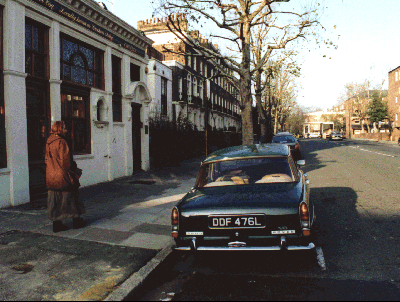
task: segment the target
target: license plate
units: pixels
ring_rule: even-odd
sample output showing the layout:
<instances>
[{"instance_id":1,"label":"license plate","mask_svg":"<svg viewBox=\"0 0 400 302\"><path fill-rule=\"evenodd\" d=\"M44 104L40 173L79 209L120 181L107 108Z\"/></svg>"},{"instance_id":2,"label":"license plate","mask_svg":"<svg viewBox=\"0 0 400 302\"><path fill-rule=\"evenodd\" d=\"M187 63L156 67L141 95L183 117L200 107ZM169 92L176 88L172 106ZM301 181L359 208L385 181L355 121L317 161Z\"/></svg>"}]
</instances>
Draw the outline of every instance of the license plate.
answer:
<instances>
[{"instance_id":1,"label":"license plate","mask_svg":"<svg viewBox=\"0 0 400 302\"><path fill-rule=\"evenodd\" d=\"M209 229L232 229L253 228L266 228L266 220L265 215L243 215L239 216L209 216Z\"/></svg>"}]
</instances>

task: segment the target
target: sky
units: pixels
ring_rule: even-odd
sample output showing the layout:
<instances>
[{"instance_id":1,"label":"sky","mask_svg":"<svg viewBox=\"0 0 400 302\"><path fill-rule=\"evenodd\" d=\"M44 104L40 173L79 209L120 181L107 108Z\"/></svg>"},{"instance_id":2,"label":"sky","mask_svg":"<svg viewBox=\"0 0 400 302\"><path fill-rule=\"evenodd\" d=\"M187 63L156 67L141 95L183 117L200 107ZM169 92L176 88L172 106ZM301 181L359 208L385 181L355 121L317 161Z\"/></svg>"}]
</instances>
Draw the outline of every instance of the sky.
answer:
<instances>
[{"instance_id":1,"label":"sky","mask_svg":"<svg viewBox=\"0 0 400 302\"><path fill-rule=\"evenodd\" d=\"M352 82L359 83L369 79L373 85L380 85L384 81L383 87L387 90L388 82L388 72L400 66L400 20L399 16L400 0L387 0L383 1L369 0L324 0L324 11L320 21L326 30L320 32L324 38L330 39L339 47L335 50L323 48L319 49L315 44L310 45L311 49L302 52L299 58L301 65L301 76L298 80L299 85L298 102L301 106L325 109L336 105L344 91L345 84ZM150 0L114 0L114 14L136 28L138 21L152 18L153 8ZM111 0L102 0L112 12Z\"/></svg>"}]
</instances>

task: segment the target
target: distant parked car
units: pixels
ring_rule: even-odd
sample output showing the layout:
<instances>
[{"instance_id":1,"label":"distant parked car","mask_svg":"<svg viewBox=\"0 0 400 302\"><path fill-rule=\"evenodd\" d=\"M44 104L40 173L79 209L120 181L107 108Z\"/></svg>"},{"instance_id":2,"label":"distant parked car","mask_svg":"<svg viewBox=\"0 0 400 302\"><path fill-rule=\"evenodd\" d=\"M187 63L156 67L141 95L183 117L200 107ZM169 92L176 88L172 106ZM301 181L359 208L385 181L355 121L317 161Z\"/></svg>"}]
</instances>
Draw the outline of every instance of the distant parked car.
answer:
<instances>
[{"instance_id":1,"label":"distant parked car","mask_svg":"<svg viewBox=\"0 0 400 302\"><path fill-rule=\"evenodd\" d=\"M284 144L290 147L291 154L294 160L296 161L301 159L301 156L300 145L298 141L292 134L288 133L278 133L273 137L272 142L273 143L280 144Z\"/></svg>"},{"instance_id":2,"label":"distant parked car","mask_svg":"<svg viewBox=\"0 0 400 302\"><path fill-rule=\"evenodd\" d=\"M329 139L332 140L343 140L343 138L342 133L338 132L332 132L330 135Z\"/></svg>"},{"instance_id":3,"label":"distant parked car","mask_svg":"<svg viewBox=\"0 0 400 302\"><path fill-rule=\"evenodd\" d=\"M314 133L310 133L309 138L321 138L321 134L316 132Z\"/></svg>"}]
</instances>

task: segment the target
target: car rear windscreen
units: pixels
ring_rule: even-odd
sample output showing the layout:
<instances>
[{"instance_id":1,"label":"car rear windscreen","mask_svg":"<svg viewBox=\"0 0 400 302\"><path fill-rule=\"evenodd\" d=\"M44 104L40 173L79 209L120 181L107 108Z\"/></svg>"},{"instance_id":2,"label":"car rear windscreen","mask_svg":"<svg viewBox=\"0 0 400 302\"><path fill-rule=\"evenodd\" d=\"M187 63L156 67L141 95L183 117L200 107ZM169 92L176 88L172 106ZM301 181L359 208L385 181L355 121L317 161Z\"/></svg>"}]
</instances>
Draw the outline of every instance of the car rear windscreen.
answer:
<instances>
[{"instance_id":1,"label":"car rear windscreen","mask_svg":"<svg viewBox=\"0 0 400 302\"><path fill-rule=\"evenodd\" d=\"M294 182L294 177L290 165L287 158L271 157L266 158L247 159L223 161L209 164L203 166L199 178L198 187L212 187L223 186L240 185L263 184L271 183Z\"/></svg>"},{"instance_id":2,"label":"car rear windscreen","mask_svg":"<svg viewBox=\"0 0 400 302\"><path fill-rule=\"evenodd\" d=\"M272 141L274 143L295 143L296 141L294 137L292 136L275 136Z\"/></svg>"}]
</instances>

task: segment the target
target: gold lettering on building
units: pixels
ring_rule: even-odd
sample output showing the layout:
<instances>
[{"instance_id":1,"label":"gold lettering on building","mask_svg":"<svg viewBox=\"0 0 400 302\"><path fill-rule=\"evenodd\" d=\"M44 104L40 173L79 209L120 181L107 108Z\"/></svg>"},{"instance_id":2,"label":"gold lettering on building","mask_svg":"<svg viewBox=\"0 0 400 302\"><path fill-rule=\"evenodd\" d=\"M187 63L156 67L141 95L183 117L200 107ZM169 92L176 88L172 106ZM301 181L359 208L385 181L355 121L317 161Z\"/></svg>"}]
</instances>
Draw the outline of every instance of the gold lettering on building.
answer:
<instances>
[{"instance_id":1,"label":"gold lettering on building","mask_svg":"<svg viewBox=\"0 0 400 302\"><path fill-rule=\"evenodd\" d=\"M64 12L64 7L63 9L59 11L59 13L69 18L75 22L76 21L76 17L75 17L74 13L69 13L65 11Z\"/></svg>"}]
</instances>

